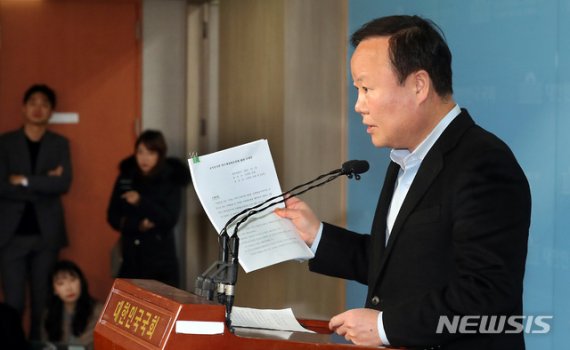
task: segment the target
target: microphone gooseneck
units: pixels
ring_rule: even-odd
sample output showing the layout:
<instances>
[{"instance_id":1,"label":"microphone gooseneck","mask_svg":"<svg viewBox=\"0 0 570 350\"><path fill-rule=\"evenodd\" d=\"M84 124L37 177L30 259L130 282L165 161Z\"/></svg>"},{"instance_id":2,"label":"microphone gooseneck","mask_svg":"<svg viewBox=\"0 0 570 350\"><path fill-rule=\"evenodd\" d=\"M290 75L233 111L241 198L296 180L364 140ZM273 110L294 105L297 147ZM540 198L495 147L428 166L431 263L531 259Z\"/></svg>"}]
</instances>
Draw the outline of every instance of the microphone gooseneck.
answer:
<instances>
[{"instance_id":1,"label":"microphone gooseneck","mask_svg":"<svg viewBox=\"0 0 570 350\"><path fill-rule=\"evenodd\" d=\"M311 189L322 185L335 179L341 175L345 175L349 178L355 177L356 181L360 179L358 175L369 170L369 163L365 160L351 160L342 164L341 169L336 169L324 174L320 175L314 179L293 188L280 194L267 199L263 202L251 207L245 209L235 215L228 220L221 232L227 232L228 227L240 216L260 207L275 199L289 195L294 196L299 195ZM299 189L310 185L328 176L331 176L322 183L308 188L300 192L295 193L293 192ZM267 207L281 203L283 200L272 204ZM263 208L259 211L265 210Z\"/></svg>"}]
</instances>

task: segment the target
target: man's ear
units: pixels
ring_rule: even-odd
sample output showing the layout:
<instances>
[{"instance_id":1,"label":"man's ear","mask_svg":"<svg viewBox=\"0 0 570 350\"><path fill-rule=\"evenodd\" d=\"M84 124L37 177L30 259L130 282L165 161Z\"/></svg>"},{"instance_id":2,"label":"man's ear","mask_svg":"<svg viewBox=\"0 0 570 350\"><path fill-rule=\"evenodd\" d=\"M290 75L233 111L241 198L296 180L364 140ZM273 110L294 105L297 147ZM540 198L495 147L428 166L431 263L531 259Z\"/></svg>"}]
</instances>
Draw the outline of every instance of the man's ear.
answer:
<instances>
[{"instance_id":1,"label":"man's ear","mask_svg":"<svg viewBox=\"0 0 570 350\"><path fill-rule=\"evenodd\" d=\"M428 73L424 70L419 70L413 74L413 82L416 94L420 102L422 102L426 99L429 94L431 87L432 89L431 80Z\"/></svg>"}]
</instances>

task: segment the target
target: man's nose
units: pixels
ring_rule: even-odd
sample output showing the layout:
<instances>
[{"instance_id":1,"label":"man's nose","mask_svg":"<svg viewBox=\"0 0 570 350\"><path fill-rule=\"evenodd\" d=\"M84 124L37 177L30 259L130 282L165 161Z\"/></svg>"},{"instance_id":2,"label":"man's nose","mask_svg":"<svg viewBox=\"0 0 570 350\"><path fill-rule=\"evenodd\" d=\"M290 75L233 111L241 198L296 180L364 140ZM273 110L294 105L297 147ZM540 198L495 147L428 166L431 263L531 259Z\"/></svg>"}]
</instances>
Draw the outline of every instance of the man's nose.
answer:
<instances>
[{"instance_id":1,"label":"man's nose","mask_svg":"<svg viewBox=\"0 0 570 350\"><path fill-rule=\"evenodd\" d=\"M361 98L360 93L355 104L354 108L356 113L363 114L365 111L365 105L363 101L363 98Z\"/></svg>"}]
</instances>

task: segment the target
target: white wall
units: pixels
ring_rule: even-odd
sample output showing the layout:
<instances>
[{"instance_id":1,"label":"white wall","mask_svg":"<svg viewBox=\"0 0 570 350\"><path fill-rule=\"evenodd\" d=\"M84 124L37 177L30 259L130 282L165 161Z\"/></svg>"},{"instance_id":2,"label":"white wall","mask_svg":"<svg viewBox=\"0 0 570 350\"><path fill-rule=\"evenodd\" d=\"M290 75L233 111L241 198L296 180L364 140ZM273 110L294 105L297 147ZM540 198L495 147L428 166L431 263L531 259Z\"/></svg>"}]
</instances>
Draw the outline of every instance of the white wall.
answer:
<instances>
[{"instance_id":1,"label":"white wall","mask_svg":"<svg viewBox=\"0 0 570 350\"><path fill-rule=\"evenodd\" d=\"M186 0L143 0L142 18L142 117L141 130L148 129L158 129L164 133L169 148L168 154L185 160L187 154L186 145L186 61L187 6ZM183 204L180 219L175 231L181 274L180 286L184 287L186 283L186 254L184 253L186 244L186 222L185 218L186 204Z\"/></svg>"},{"instance_id":2,"label":"white wall","mask_svg":"<svg viewBox=\"0 0 570 350\"><path fill-rule=\"evenodd\" d=\"M158 129L162 131L167 139L170 155L184 158L187 152L185 139L186 131L186 29L187 14L185 0L143 0L142 43L142 129Z\"/></svg>"}]
</instances>

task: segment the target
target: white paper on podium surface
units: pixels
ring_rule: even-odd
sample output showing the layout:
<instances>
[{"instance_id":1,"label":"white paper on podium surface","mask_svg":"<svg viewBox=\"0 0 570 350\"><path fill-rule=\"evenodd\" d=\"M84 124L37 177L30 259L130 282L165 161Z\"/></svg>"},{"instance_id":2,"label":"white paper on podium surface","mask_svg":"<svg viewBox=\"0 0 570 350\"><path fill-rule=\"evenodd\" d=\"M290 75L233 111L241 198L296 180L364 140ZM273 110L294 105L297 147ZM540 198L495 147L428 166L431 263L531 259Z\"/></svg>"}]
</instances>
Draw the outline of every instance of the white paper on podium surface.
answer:
<instances>
[{"instance_id":1,"label":"white paper on podium surface","mask_svg":"<svg viewBox=\"0 0 570 350\"><path fill-rule=\"evenodd\" d=\"M275 310L273 309L258 309L234 306L232 310L231 316L232 325L238 327L258 328L263 329L269 329L283 331L290 331L316 333L301 326L295 317L291 308Z\"/></svg>"},{"instance_id":2,"label":"white paper on podium surface","mask_svg":"<svg viewBox=\"0 0 570 350\"><path fill-rule=\"evenodd\" d=\"M204 209L217 232L220 233L229 219L243 210L261 203L269 198L282 194L267 140L260 140L206 155L188 159L194 188ZM313 258L314 254L298 235L290 221L277 216L273 211L276 207L285 207L280 203L252 216L244 223L239 226L238 235L240 239L239 254L239 262L243 269L248 272L288 260ZM228 229L228 234L232 235L236 221Z\"/></svg>"},{"instance_id":3,"label":"white paper on podium surface","mask_svg":"<svg viewBox=\"0 0 570 350\"><path fill-rule=\"evenodd\" d=\"M224 322L204 321L193 321L177 320L175 326L175 332L183 334L200 334L205 335L224 334Z\"/></svg>"}]
</instances>

